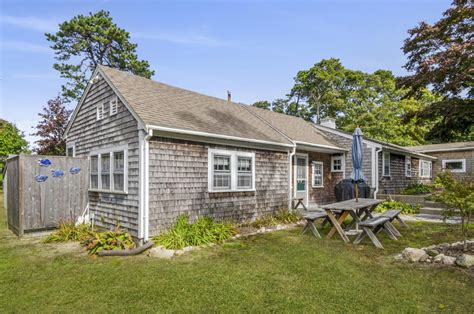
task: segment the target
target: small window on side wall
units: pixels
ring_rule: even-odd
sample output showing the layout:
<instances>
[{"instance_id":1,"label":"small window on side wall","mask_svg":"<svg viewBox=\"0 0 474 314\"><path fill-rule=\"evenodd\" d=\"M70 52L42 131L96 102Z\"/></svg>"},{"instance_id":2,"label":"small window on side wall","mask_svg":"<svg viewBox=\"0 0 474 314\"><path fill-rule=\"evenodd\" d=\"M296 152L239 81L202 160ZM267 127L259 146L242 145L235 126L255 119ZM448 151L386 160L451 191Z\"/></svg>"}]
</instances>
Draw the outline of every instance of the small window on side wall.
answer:
<instances>
[{"instance_id":1,"label":"small window on side wall","mask_svg":"<svg viewBox=\"0 0 474 314\"><path fill-rule=\"evenodd\" d=\"M382 166L383 174L381 175L386 176L390 176L390 153L388 152L384 152L383 155Z\"/></svg>"},{"instance_id":2,"label":"small window on side wall","mask_svg":"<svg viewBox=\"0 0 474 314\"><path fill-rule=\"evenodd\" d=\"M411 177L412 175L411 158L412 157L405 157L405 176L407 177Z\"/></svg>"},{"instance_id":3,"label":"small window on side wall","mask_svg":"<svg viewBox=\"0 0 474 314\"><path fill-rule=\"evenodd\" d=\"M325 186L323 184L323 162L319 162L315 161L314 163L313 161L313 172L312 170L313 175L312 186L315 187L321 187Z\"/></svg>"},{"instance_id":4,"label":"small window on side wall","mask_svg":"<svg viewBox=\"0 0 474 314\"><path fill-rule=\"evenodd\" d=\"M423 178L431 178L432 166L432 165L431 161L424 160L420 160L420 163L419 176Z\"/></svg>"},{"instance_id":5,"label":"small window on side wall","mask_svg":"<svg viewBox=\"0 0 474 314\"><path fill-rule=\"evenodd\" d=\"M98 155L94 155L90 157L90 188L93 189L97 189L99 188L98 175L98 162L99 160Z\"/></svg>"},{"instance_id":6,"label":"small window on side wall","mask_svg":"<svg viewBox=\"0 0 474 314\"><path fill-rule=\"evenodd\" d=\"M331 172L343 172L344 168L344 156L342 155L331 156Z\"/></svg>"},{"instance_id":7,"label":"small window on side wall","mask_svg":"<svg viewBox=\"0 0 474 314\"><path fill-rule=\"evenodd\" d=\"M97 120L102 120L104 117L104 104L101 104L97 105Z\"/></svg>"},{"instance_id":8,"label":"small window on side wall","mask_svg":"<svg viewBox=\"0 0 474 314\"><path fill-rule=\"evenodd\" d=\"M461 173L466 172L466 160L464 159L453 159L451 160L443 160L442 163L442 168L447 170L451 172L456 172Z\"/></svg>"},{"instance_id":9,"label":"small window on side wall","mask_svg":"<svg viewBox=\"0 0 474 314\"><path fill-rule=\"evenodd\" d=\"M116 97L110 101L109 104L110 112L110 116L117 114L118 110L118 101Z\"/></svg>"},{"instance_id":10,"label":"small window on side wall","mask_svg":"<svg viewBox=\"0 0 474 314\"><path fill-rule=\"evenodd\" d=\"M209 148L208 159L208 188L210 192L217 192L252 191L255 189L255 154L246 152L210 149Z\"/></svg>"}]
</instances>

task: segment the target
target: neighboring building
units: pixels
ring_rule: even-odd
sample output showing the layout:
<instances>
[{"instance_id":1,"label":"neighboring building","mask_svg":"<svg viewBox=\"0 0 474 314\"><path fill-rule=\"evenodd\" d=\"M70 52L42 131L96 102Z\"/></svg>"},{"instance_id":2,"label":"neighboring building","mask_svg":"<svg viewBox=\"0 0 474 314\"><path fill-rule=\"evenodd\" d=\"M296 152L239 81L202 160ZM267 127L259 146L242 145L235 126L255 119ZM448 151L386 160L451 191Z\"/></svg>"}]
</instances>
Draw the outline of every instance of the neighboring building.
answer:
<instances>
[{"instance_id":1,"label":"neighboring building","mask_svg":"<svg viewBox=\"0 0 474 314\"><path fill-rule=\"evenodd\" d=\"M405 147L363 137L364 149L363 171L366 176L366 180L373 190L375 195L378 193L385 194L397 194L402 192L405 188L411 184L421 182L427 182L433 179L432 166L436 159L436 157L418 152L412 151ZM349 152L346 159L346 170L349 176L352 168L350 149L352 142L352 134L336 129L334 119L328 118L321 120L321 125L314 125L314 127L326 134L330 139L341 147L347 148Z\"/></svg>"},{"instance_id":2,"label":"neighboring building","mask_svg":"<svg viewBox=\"0 0 474 314\"><path fill-rule=\"evenodd\" d=\"M455 177L470 180L474 180L474 142L469 142L447 143L407 147L411 151L430 155L436 157L437 161L433 166L433 175L435 176L444 170L450 171Z\"/></svg>"}]
</instances>

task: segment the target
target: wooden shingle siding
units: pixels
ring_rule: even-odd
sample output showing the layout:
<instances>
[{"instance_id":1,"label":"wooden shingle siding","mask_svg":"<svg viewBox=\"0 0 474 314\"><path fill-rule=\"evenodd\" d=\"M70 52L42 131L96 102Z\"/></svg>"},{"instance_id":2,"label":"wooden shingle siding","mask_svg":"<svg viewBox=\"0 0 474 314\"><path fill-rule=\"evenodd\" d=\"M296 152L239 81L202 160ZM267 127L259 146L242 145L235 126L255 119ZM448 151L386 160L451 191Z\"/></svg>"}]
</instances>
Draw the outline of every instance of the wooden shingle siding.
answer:
<instances>
[{"instance_id":1,"label":"wooden shingle siding","mask_svg":"<svg viewBox=\"0 0 474 314\"><path fill-rule=\"evenodd\" d=\"M154 137L150 140L149 193L150 203L149 210L150 235L158 234L175 222L177 215L186 214L193 220L201 216L209 216L219 220L229 220L242 221L252 219L262 214L274 212L288 206L288 153L247 149L163 138ZM255 153L256 192L208 192L208 148L236 150Z\"/></svg>"},{"instance_id":2,"label":"wooden shingle siding","mask_svg":"<svg viewBox=\"0 0 474 314\"><path fill-rule=\"evenodd\" d=\"M318 204L318 205L330 203L336 201L335 194L335 185L343 179L343 172L331 172L331 154L327 154L314 152L306 152L309 157L308 163L309 169L308 168L309 179L308 183L309 193L308 192L309 198L308 202L311 204ZM312 162L314 161L323 162L323 187L313 187L313 173Z\"/></svg>"},{"instance_id":3,"label":"wooden shingle siding","mask_svg":"<svg viewBox=\"0 0 474 314\"><path fill-rule=\"evenodd\" d=\"M419 167L419 160L412 157L411 159L412 167L412 173L411 177L406 177L405 166L405 156L397 154L390 153L390 176L382 176L382 157L383 159L382 153L379 153L378 167L379 171L379 193L384 194L399 194L407 187L411 184L419 182L421 178L418 177ZM427 182L431 179L427 178Z\"/></svg>"},{"instance_id":4,"label":"wooden shingle siding","mask_svg":"<svg viewBox=\"0 0 474 314\"><path fill-rule=\"evenodd\" d=\"M426 154L439 158L433 163L433 175L434 177L442 171L442 160L452 160L465 159L465 163L466 171L464 172L453 172L452 175L457 178L465 180L469 180L474 181L474 150L463 150L459 151L437 152L431 152Z\"/></svg>"},{"instance_id":5,"label":"wooden shingle siding","mask_svg":"<svg viewBox=\"0 0 474 314\"><path fill-rule=\"evenodd\" d=\"M74 143L76 156L89 155L91 151L115 147L128 144L128 195L99 192L89 192L89 198L91 213L95 215L94 223L105 228L112 228L118 223L123 228L127 230L134 236L138 236L139 190L139 149L138 122L122 102L118 98L118 112L110 117L109 101L117 96L103 78L92 85L70 129L67 139L67 144ZM104 103L104 119L97 121L96 109L98 105Z\"/></svg>"},{"instance_id":6,"label":"wooden shingle siding","mask_svg":"<svg viewBox=\"0 0 474 314\"><path fill-rule=\"evenodd\" d=\"M349 150L346 154L345 165L345 170L346 178L350 177L352 170L352 155L351 150L352 144L352 140L348 138L341 136L325 130L321 130L322 134L323 133L340 147ZM362 172L366 179L366 183L373 188L372 183L372 148L367 146L367 144L363 144L363 155Z\"/></svg>"}]
</instances>

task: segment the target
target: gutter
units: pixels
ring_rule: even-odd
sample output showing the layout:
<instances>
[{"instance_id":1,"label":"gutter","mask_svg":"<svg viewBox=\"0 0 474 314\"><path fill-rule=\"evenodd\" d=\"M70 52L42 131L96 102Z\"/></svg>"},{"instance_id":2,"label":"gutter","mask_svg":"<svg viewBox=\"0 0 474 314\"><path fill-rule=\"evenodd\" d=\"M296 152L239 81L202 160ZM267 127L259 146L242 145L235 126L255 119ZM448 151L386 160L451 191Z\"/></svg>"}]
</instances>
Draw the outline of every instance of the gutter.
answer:
<instances>
[{"instance_id":1,"label":"gutter","mask_svg":"<svg viewBox=\"0 0 474 314\"><path fill-rule=\"evenodd\" d=\"M180 129L165 127L150 125L146 125L147 130L151 130L167 132L171 132L190 135L200 136L221 139L230 140L262 144L291 148L295 145L292 144L287 144L269 141L263 140L251 139L233 136L205 132L188 130Z\"/></svg>"}]
</instances>

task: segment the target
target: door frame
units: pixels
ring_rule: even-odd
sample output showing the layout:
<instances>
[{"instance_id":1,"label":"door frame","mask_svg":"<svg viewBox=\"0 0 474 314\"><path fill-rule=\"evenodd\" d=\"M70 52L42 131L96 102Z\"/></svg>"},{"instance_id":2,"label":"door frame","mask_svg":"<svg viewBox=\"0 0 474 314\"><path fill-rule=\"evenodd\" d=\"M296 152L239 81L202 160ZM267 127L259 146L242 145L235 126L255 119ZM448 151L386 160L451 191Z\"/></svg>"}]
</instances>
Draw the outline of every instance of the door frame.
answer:
<instances>
[{"instance_id":1,"label":"door frame","mask_svg":"<svg viewBox=\"0 0 474 314\"><path fill-rule=\"evenodd\" d=\"M305 153L297 153L294 155L293 164L293 170L294 174L293 183L293 198L296 198L297 190L297 158L302 158L306 160L306 191L305 206L308 206L309 200L309 182L310 180L308 167L309 169L309 154Z\"/></svg>"}]
</instances>

